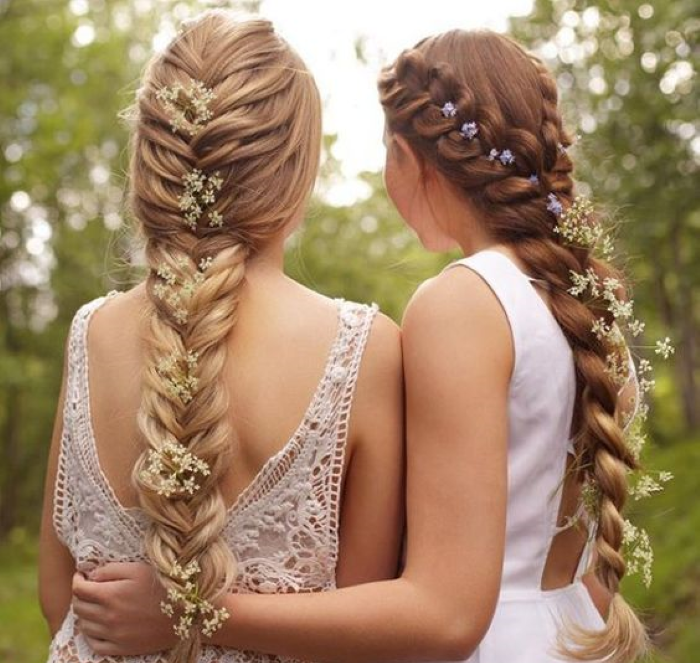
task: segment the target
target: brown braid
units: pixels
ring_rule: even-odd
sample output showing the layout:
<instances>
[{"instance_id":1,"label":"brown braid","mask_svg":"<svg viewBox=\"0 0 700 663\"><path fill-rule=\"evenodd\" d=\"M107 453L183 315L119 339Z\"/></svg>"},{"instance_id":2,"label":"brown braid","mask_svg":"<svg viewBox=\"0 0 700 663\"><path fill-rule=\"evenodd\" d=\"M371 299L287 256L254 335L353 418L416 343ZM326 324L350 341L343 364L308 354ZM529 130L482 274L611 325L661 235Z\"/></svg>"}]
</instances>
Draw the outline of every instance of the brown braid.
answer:
<instances>
[{"instance_id":1,"label":"brown braid","mask_svg":"<svg viewBox=\"0 0 700 663\"><path fill-rule=\"evenodd\" d=\"M152 522L145 541L145 550L166 589L184 589L183 579L170 576L173 565L197 562L201 570L197 577L198 596L212 602L236 583L236 559L222 537L227 510L219 484L226 469L230 467L233 444L226 388L221 376L227 359L227 339L236 322L248 259L275 237L305 206L315 181L320 155L320 99L315 83L298 55L275 33L271 23L262 19L239 21L226 11L212 9L197 16L147 67L136 105L125 114L132 122L129 202L145 244L145 253L150 272L146 282L149 304L144 340L146 359L138 424L146 447L131 473L140 504ZM177 442L208 464L211 474L198 478L199 490L173 498L158 493L143 476L149 450L158 450L164 442ZM200 81L217 95L209 105L213 116L192 135L185 126L172 130L171 116L156 95L163 86L189 85L191 78ZM221 227L211 227L202 215L194 229L185 224L179 198L183 193L183 177L196 168L205 173L219 172L223 181L212 208L224 218ZM197 352L196 383L190 401L171 391L157 366L159 360L171 353ZM187 302L187 318L178 320L169 301L155 293L161 278L156 271L165 268L179 279L190 279L207 257L213 259ZM169 653L171 663L191 663L199 658L202 641L196 628Z\"/></svg>"},{"instance_id":2,"label":"brown braid","mask_svg":"<svg viewBox=\"0 0 700 663\"><path fill-rule=\"evenodd\" d=\"M628 493L626 473L638 463L626 445L620 423L618 388L606 369L608 354L622 351L597 337L591 328L600 317L609 325L615 320L600 299L583 300L570 294L571 271L581 274L592 268L601 281L608 277L622 278L621 272L591 254L591 249L567 246L555 231L557 216L547 209L547 194L554 193L566 209L574 199L573 166L566 150L573 140L563 127L555 81L542 63L509 38L489 31L454 31L426 39L401 54L380 76L379 89L390 132L403 135L418 155L454 184L481 210L494 241L511 245L532 275L550 283L551 308L573 350L577 379L577 405L573 425L578 454L576 470L580 480L590 479L599 493L596 536L597 562L595 574L614 595L604 630L590 632L573 627L569 634L573 645L560 641L561 652L580 661L605 659L617 663L633 661L649 646L645 628L618 591L626 566L621 552L623 521L621 514ZM491 149L511 149L516 162L506 165L488 157ZM458 132L462 123L473 121L478 125L478 135L468 140ZM441 109L450 100L457 106L457 117L445 117ZM538 181L529 180L536 173Z\"/></svg>"}]
</instances>

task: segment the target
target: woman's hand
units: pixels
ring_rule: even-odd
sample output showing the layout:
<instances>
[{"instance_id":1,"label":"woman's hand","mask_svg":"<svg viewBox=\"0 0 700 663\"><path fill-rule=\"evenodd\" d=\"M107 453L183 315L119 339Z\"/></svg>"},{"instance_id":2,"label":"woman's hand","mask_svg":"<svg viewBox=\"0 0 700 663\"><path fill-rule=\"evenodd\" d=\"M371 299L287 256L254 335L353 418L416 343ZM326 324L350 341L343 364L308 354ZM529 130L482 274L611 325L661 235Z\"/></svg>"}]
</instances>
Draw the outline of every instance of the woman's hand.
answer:
<instances>
[{"instance_id":1,"label":"woman's hand","mask_svg":"<svg viewBox=\"0 0 700 663\"><path fill-rule=\"evenodd\" d=\"M72 590L73 594L72 607L77 618L76 627L96 654L107 656L128 655L132 656L148 654L171 648L177 643L177 637L173 630L173 620L160 611L160 601L166 599L166 593L158 579L152 566L145 563L132 562L128 563L109 563L92 571L87 579L80 571L73 575Z\"/></svg>"}]
</instances>

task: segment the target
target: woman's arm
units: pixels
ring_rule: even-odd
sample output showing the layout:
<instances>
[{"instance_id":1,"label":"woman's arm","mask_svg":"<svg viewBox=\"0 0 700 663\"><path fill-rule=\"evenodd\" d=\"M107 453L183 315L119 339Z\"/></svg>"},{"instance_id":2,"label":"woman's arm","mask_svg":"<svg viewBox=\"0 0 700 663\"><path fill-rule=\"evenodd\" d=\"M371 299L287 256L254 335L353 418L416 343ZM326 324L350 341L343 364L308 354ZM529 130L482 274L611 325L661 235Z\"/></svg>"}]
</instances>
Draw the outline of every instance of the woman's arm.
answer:
<instances>
[{"instance_id":1,"label":"woman's arm","mask_svg":"<svg viewBox=\"0 0 700 663\"><path fill-rule=\"evenodd\" d=\"M405 314L403 344L407 400L407 467L408 547L407 564L402 578L313 595L230 595L224 603L232 616L212 640L224 646L261 651L310 660L339 663L363 661L432 660L465 658L474 650L490 624L499 591L505 535L507 432L507 398L513 362L513 345L506 316L488 286L471 270L452 268L418 289Z\"/></svg>"},{"instance_id":2,"label":"woman's arm","mask_svg":"<svg viewBox=\"0 0 700 663\"><path fill-rule=\"evenodd\" d=\"M62 381L55 418L45 480L43 507L40 534L38 571L39 577L38 587L41 610L47 622L52 637L58 631L69 608L72 597L72 578L75 568L74 560L70 553L58 538L53 525L54 491L56 480L59 450L63 431L63 414L66 386L68 347L66 341Z\"/></svg>"}]
</instances>

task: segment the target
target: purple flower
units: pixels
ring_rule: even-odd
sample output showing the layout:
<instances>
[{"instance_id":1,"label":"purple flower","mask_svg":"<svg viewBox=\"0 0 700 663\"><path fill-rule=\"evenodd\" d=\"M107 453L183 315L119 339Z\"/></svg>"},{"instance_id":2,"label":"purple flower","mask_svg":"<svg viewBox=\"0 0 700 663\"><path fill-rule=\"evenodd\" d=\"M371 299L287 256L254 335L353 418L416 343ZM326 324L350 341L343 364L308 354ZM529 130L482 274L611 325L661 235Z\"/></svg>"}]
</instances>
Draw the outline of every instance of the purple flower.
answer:
<instances>
[{"instance_id":1,"label":"purple flower","mask_svg":"<svg viewBox=\"0 0 700 663\"><path fill-rule=\"evenodd\" d=\"M496 159L498 157L499 153L498 149L492 148L489 154L488 159L492 161Z\"/></svg>"},{"instance_id":2,"label":"purple flower","mask_svg":"<svg viewBox=\"0 0 700 663\"><path fill-rule=\"evenodd\" d=\"M529 177L529 182L535 185L539 184L539 179L536 173L532 173Z\"/></svg>"},{"instance_id":3,"label":"purple flower","mask_svg":"<svg viewBox=\"0 0 700 663\"><path fill-rule=\"evenodd\" d=\"M442 114L446 117L455 117L457 113L457 109L455 104L451 101L447 101L443 106L441 110L442 110Z\"/></svg>"},{"instance_id":4,"label":"purple flower","mask_svg":"<svg viewBox=\"0 0 700 663\"><path fill-rule=\"evenodd\" d=\"M547 210L553 213L557 217L561 215L563 208L561 203L557 197L554 193L548 194L548 199Z\"/></svg>"},{"instance_id":5,"label":"purple flower","mask_svg":"<svg viewBox=\"0 0 700 663\"><path fill-rule=\"evenodd\" d=\"M511 164L515 162L515 158L510 150L506 149L501 153L499 158L502 164L505 165Z\"/></svg>"},{"instance_id":6,"label":"purple flower","mask_svg":"<svg viewBox=\"0 0 700 663\"><path fill-rule=\"evenodd\" d=\"M475 121L471 121L463 124L460 130L460 133L463 138L470 140L474 138L477 134L479 130L477 125Z\"/></svg>"}]
</instances>

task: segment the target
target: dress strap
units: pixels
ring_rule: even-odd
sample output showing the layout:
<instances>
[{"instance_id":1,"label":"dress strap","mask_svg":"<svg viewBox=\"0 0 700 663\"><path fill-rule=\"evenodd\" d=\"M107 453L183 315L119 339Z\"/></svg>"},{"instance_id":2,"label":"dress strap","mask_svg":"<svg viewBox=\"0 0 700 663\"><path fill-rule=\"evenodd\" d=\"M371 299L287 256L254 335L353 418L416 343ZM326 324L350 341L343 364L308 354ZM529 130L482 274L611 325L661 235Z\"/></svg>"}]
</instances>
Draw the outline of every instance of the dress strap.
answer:
<instances>
[{"instance_id":1,"label":"dress strap","mask_svg":"<svg viewBox=\"0 0 700 663\"><path fill-rule=\"evenodd\" d=\"M85 409L87 407L85 383L86 379L86 334L89 317L103 302L119 293L116 289L106 294L81 305L71 320L66 348L66 386L63 409L63 429L61 435L54 492L54 501L52 517L53 526L59 539L70 549L77 520L77 498L72 482L84 480L82 463L87 456L89 439L86 432Z\"/></svg>"},{"instance_id":2,"label":"dress strap","mask_svg":"<svg viewBox=\"0 0 700 663\"><path fill-rule=\"evenodd\" d=\"M350 415L362 359L373 321L380 307L375 303L369 305L341 300L340 324L343 325L341 347L330 375L332 381L337 389L335 400L337 404L334 426L335 431L331 462L326 487L329 503L329 529L332 548L337 559L339 547L338 537L343 473L349 428Z\"/></svg>"}]
</instances>

